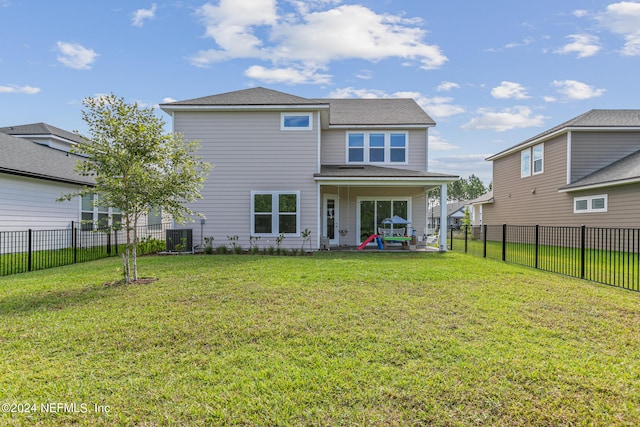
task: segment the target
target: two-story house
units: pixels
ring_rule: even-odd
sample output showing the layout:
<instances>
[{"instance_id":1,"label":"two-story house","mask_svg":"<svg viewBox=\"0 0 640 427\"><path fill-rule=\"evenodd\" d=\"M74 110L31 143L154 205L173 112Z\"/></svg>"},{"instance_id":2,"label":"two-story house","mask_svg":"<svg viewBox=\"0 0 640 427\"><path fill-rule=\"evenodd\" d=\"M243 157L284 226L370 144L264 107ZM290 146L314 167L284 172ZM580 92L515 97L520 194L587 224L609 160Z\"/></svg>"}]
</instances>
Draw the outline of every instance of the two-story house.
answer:
<instances>
[{"instance_id":1,"label":"two-story house","mask_svg":"<svg viewBox=\"0 0 640 427\"><path fill-rule=\"evenodd\" d=\"M504 224L541 225L580 225L610 227L639 227L640 223L638 212L640 208L640 110L592 110L552 128L488 158L493 164L493 196L478 201L482 208L482 223L490 225Z\"/></svg>"},{"instance_id":2,"label":"two-story house","mask_svg":"<svg viewBox=\"0 0 640 427\"><path fill-rule=\"evenodd\" d=\"M201 227L194 227L194 243L212 235L218 244L225 244L228 236L239 236L239 242L247 247L250 237L259 238L260 246L274 246L278 237L283 234L282 247L300 247L303 240L301 234L306 229L311 230L312 246L356 246L375 233L385 219L397 215L411 222L408 233L422 239L427 223L427 190L439 185L446 201L446 185L458 176L428 172L428 129L436 124L413 99L309 99L258 87L249 89L163 104L159 107L173 118L173 130L188 139L200 141L199 155L214 167L202 191L203 198L190 207L206 217ZM447 249L444 237L440 249Z\"/></svg>"}]
</instances>

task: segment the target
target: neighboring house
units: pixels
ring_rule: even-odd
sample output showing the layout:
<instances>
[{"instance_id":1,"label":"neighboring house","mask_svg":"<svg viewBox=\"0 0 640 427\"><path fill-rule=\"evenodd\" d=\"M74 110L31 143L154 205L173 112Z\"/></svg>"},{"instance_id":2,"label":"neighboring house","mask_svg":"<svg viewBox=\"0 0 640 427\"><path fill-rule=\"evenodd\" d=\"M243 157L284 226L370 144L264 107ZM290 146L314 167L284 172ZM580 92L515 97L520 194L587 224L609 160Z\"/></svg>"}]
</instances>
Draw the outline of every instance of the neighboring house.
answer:
<instances>
[{"instance_id":1,"label":"neighboring house","mask_svg":"<svg viewBox=\"0 0 640 427\"><path fill-rule=\"evenodd\" d=\"M447 204L447 228L459 229L463 222L465 208L469 203L466 201L458 201ZM435 230L440 228L441 223L440 218L441 210L439 205L436 205L429 209L428 222L428 228Z\"/></svg>"},{"instance_id":2,"label":"neighboring house","mask_svg":"<svg viewBox=\"0 0 640 427\"><path fill-rule=\"evenodd\" d=\"M93 179L81 176L74 171L74 166L80 157L69 153L68 149L79 140L77 136L52 126L41 124L0 128L0 204L0 231L9 231L30 229L52 229L69 228L73 220L78 224L82 217L80 201L76 200L63 202L55 201L64 193L73 192L86 185L93 185Z\"/></svg>"},{"instance_id":3,"label":"neighboring house","mask_svg":"<svg viewBox=\"0 0 640 427\"><path fill-rule=\"evenodd\" d=\"M250 89L165 104L159 107L173 117L173 130L201 143L200 156L215 166L202 191L203 199L189 207L205 215L201 236L199 226L194 227L194 243L213 235L216 244L226 244L227 236L238 236L240 244L247 247L250 237L258 238L260 247L275 246L277 236L284 235L283 247L302 247L304 229L311 230L312 248L342 245L355 246L373 234L386 218L398 215L408 220L420 240L427 223L427 191L439 185L446 201L446 184L459 178L453 175L428 172L428 129L436 124L412 99L309 99L258 87ZM446 249L446 241L442 241L441 249Z\"/></svg>"},{"instance_id":4,"label":"neighboring house","mask_svg":"<svg viewBox=\"0 0 640 427\"><path fill-rule=\"evenodd\" d=\"M466 203L470 210L471 226L479 226L483 225L483 209L484 205L493 203L493 192L492 190Z\"/></svg>"},{"instance_id":5,"label":"neighboring house","mask_svg":"<svg viewBox=\"0 0 640 427\"><path fill-rule=\"evenodd\" d=\"M493 200L483 204L482 219L484 224L494 225L499 224L581 225L611 227L640 227L640 110L592 110L486 159L493 162Z\"/></svg>"}]
</instances>

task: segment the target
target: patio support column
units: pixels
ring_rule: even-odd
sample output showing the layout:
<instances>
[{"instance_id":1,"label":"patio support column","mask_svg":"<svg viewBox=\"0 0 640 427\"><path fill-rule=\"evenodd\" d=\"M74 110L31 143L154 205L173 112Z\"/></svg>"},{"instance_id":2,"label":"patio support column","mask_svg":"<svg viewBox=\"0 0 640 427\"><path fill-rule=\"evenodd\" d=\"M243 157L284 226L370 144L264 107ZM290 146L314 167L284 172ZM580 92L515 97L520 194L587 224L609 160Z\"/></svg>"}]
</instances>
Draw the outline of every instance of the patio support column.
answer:
<instances>
[{"instance_id":1,"label":"patio support column","mask_svg":"<svg viewBox=\"0 0 640 427\"><path fill-rule=\"evenodd\" d=\"M447 209L447 184L442 184L440 194L440 219L439 242L439 249L442 253L447 251L447 230L448 226Z\"/></svg>"}]
</instances>

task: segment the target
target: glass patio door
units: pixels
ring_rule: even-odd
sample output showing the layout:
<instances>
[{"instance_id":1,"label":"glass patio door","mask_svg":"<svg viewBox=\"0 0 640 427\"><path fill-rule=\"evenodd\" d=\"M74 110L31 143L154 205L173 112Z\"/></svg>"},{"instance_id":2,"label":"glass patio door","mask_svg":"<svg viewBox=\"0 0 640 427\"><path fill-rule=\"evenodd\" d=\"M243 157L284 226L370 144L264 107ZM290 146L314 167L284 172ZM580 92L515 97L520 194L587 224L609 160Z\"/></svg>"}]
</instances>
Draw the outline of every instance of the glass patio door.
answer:
<instances>
[{"instance_id":1,"label":"glass patio door","mask_svg":"<svg viewBox=\"0 0 640 427\"><path fill-rule=\"evenodd\" d=\"M408 220L409 204L409 199L372 199L370 200L360 200L358 205L359 211L359 241L360 243L367 239L371 234L378 234L378 228L383 228L388 227L381 223L385 218L389 218L396 215Z\"/></svg>"}]
</instances>

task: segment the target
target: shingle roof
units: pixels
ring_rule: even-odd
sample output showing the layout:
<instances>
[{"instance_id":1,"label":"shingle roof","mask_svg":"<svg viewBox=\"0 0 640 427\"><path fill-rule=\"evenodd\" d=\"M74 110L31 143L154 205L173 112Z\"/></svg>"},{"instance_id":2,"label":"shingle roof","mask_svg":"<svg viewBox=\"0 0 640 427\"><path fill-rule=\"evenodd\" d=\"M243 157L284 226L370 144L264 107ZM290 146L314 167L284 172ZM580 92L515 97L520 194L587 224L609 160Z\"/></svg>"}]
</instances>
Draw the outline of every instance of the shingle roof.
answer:
<instances>
[{"instance_id":1,"label":"shingle roof","mask_svg":"<svg viewBox=\"0 0 640 427\"><path fill-rule=\"evenodd\" d=\"M492 190L468 202L469 205L476 204L494 203L493 202L493 192Z\"/></svg>"},{"instance_id":2,"label":"shingle roof","mask_svg":"<svg viewBox=\"0 0 640 427\"><path fill-rule=\"evenodd\" d=\"M561 190L576 190L588 187L602 187L640 181L640 150L627 156L582 178L559 189Z\"/></svg>"},{"instance_id":3,"label":"shingle roof","mask_svg":"<svg viewBox=\"0 0 640 427\"><path fill-rule=\"evenodd\" d=\"M463 212L465 207L469 204L469 201L456 201L458 202L447 203L447 215L448 217L458 212ZM430 210L429 217L438 218L440 217L440 205L434 205Z\"/></svg>"},{"instance_id":4,"label":"shingle roof","mask_svg":"<svg viewBox=\"0 0 640 427\"><path fill-rule=\"evenodd\" d=\"M34 135L46 137L52 135L78 143L83 142L83 139L79 136L73 133L48 124L40 122L40 123L4 127L0 128L0 133L17 136L24 135Z\"/></svg>"},{"instance_id":5,"label":"shingle roof","mask_svg":"<svg viewBox=\"0 0 640 427\"><path fill-rule=\"evenodd\" d=\"M456 179L459 177L455 175L403 169L368 165L322 165L320 173L315 173L313 177L341 178L419 178Z\"/></svg>"},{"instance_id":6,"label":"shingle roof","mask_svg":"<svg viewBox=\"0 0 640 427\"><path fill-rule=\"evenodd\" d=\"M95 182L89 177L83 177L74 171L75 164L81 157L59 150L44 146L28 140L11 136L0 132L0 173L6 173L11 174L82 185L91 185Z\"/></svg>"},{"instance_id":7,"label":"shingle roof","mask_svg":"<svg viewBox=\"0 0 640 427\"><path fill-rule=\"evenodd\" d=\"M614 110L594 109L558 125L494 155L486 159L492 160L500 157L521 147L523 147L560 131L568 131L574 128L640 128L640 110Z\"/></svg>"},{"instance_id":8,"label":"shingle roof","mask_svg":"<svg viewBox=\"0 0 640 427\"><path fill-rule=\"evenodd\" d=\"M329 106L329 125L334 126L417 126L424 127L435 126L435 121L411 98L375 99L325 99L319 98L309 99L261 87L248 89L241 90L176 102L161 104L162 109L168 111L175 109L211 107L255 107L278 106L306 106L326 109Z\"/></svg>"},{"instance_id":9,"label":"shingle roof","mask_svg":"<svg viewBox=\"0 0 640 427\"><path fill-rule=\"evenodd\" d=\"M434 126L435 122L413 99L407 98L385 98L381 99L323 99L330 104L330 108L329 121L331 126L340 126L359 125L363 126L380 125L413 125ZM321 99L314 99L317 101L322 101Z\"/></svg>"},{"instance_id":10,"label":"shingle roof","mask_svg":"<svg viewBox=\"0 0 640 427\"><path fill-rule=\"evenodd\" d=\"M214 95L162 104L161 107L181 106L203 106L207 105L216 106L248 106L271 105L321 105L326 103L305 98L261 87L235 91Z\"/></svg>"}]
</instances>

